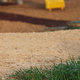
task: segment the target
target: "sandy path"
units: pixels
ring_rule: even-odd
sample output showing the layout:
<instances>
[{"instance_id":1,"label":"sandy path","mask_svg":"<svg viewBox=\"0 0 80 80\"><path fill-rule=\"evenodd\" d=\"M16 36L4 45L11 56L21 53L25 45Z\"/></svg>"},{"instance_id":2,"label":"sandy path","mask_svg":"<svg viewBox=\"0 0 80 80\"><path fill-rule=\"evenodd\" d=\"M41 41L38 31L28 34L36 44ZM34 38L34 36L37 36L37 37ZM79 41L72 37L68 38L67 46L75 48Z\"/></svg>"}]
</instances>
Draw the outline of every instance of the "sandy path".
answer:
<instances>
[{"instance_id":1,"label":"sandy path","mask_svg":"<svg viewBox=\"0 0 80 80\"><path fill-rule=\"evenodd\" d=\"M62 58L64 62L66 58L68 58L69 55L73 55L77 58L79 55L80 57L80 30L69 30L67 31L60 31L52 32L36 33L3 33L5 34L0 33L0 76L3 76L5 74L9 74L13 72L15 70L22 68L29 68L31 66L39 66L45 64L46 66L51 65L53 64L49 61L51 60L56 62L59 63L60 58Z\"/></svg>"}]
</instances>

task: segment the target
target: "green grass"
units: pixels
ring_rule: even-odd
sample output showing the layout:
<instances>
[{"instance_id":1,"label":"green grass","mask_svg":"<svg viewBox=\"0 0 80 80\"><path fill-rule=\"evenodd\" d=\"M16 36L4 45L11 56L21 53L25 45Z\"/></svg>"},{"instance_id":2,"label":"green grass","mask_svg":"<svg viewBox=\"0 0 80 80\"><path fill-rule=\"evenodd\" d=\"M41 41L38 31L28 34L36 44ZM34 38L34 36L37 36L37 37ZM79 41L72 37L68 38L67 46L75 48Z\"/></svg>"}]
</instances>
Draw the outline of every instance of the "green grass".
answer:
<instances>
[{"instance_id":1,"label":"green grass","mask_svg":"<svg viewBox=\"0 0 80 80\"><path fill-rule=\"evenodd\" d=\"M76 59L78 60L76 62L73 57L70 57L70 60L66 60L66 63L62 63L62 60L61 63L57 65L53 64L54 65L50 68L46 68L44 69L40 68L38 69L39 68L35 68L31 67L30 69L21 69L17 71L15 71L15 73L9 76L7 80L80 80L80 58Z\"/></svg>"}]
</instances>

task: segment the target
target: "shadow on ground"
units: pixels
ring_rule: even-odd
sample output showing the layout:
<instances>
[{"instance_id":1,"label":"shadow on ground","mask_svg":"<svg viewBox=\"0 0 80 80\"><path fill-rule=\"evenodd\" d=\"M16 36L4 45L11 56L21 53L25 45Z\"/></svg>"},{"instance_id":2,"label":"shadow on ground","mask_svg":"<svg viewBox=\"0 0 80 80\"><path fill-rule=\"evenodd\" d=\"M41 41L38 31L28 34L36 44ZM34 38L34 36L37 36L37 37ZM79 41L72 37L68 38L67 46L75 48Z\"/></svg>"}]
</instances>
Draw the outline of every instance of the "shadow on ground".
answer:
<instances>
[{"instance_id":1,"label":"shadow on ground","mask_svg":"<svg viewBox=\"0 0 80 80\"><path fill-rule=\"evenodd\" d=\"M27 16L16 14L8 13L4 12L0 12L0 20L5 20L12 21L16 21L28 23L38 25L43 25L47 27L54 27L67 25L65 24L68 22L70 21L57 20L48 19L40 18L33 17Z\"/></svg>"}]
</instances>

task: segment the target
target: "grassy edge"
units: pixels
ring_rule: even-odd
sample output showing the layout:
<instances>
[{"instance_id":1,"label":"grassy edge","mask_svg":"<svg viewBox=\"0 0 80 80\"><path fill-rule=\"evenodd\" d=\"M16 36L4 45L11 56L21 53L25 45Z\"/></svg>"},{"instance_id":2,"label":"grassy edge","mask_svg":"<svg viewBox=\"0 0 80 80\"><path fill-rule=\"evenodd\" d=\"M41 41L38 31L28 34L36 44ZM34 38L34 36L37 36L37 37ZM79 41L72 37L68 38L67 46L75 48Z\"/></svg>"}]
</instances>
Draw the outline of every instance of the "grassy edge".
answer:
<instances>
[{"instance_id":1,"label":"grassy edge","mask_svg":"<svg viewBox=\"0 0 80 80\"><path fill-rule=\"evenodd\" d=\"M17 71L15 71L15 73L11 75L8 76L7 80L80 80L80 56L77 60L76 62L74 58L75 57L70 57L70 59L65 61L67 62L66 63L62 63L62 59L61 62L61 63L57 65L53 64L53 65L49 70L46 66L45 69L40 68L36 68L35 66L35 68L31 67L30 69L21 69Z\"/></svg>"}]
</instances>

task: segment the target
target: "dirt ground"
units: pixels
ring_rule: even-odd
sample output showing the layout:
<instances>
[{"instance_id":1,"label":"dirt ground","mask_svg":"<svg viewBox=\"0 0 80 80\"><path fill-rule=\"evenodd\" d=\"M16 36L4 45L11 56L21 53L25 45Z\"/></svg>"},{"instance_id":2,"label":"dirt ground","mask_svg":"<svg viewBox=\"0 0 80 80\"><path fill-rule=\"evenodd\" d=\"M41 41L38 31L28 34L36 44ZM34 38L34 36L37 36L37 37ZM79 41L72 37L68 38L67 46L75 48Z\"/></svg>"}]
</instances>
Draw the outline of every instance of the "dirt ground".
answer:
<instances>
[{"instance_id":1,"label":"dirt ground","mask_svg":"<svg viewBox=\"0 0 80 80\"><path fill-rule=\"evenodd\" d=\"M44 0L24 0L25 4L23 5L18 5L15 3L12 4L12 5L8 3L4 3L2 4L1 2L0 9L0 32L43 32L45 28L50 27L54 27L67 25L65 24L70 21L80 20L80 1L78 0L65 0L65 2L66 6L64 11L61 11L61 9L53 9L51 12L45 9L45 4Z\"/></svg>"},{"instance_id":2,"label":"dirt ground","mask_svg":"<svg viewBox=\"0 0 80 80\"><path fill-rule=\"evenodd\" d=\"M74 56L76 58L80 56L80 30L65 30L61 31L49 32L29 33L3 33L5 34L1 33L0 36L0 74L1 76L5 75L10 74L15 70L17 70L21 68L29 68L30 66L34 66L38 67L42 65L42 66L44 65L50 67L53 63L51 62L59 63L61 58L62 59L64 63L65 61L65 60L69 58L69 56Z\"/></svg>"},{"instance_id":3,"label":"dirt ground","mask_svg":"<svg viewBox=\"0 0 80 80\"><path fill-rule=\"evenodd\" d=\"M1 2L0 7L0 76L3 76L4 78L4 75L10 74L15 70L17 70L21 68L28 68L31 66L35 66L40 67L38 66L44 65L48 66L52 65L52 62L49 61L53 61L58 64L61 58L63 59L63 62L65 62L65 60L69 58L69 54L71 56L73 55L76 59L79 55L80 57L80 30L64 30L52 32L44 32L44 29L48 27L52 27L63 26L68 22L76 20L80 20L80 1L78 0L65 0L66 6L65 10L63 11L62 11L59 9L53 9L51 12L45 9L45 2L42 0L24 0L25 4L24 5L10 4L7 3L3 4Z\"/></svg>"}]
</instances>

